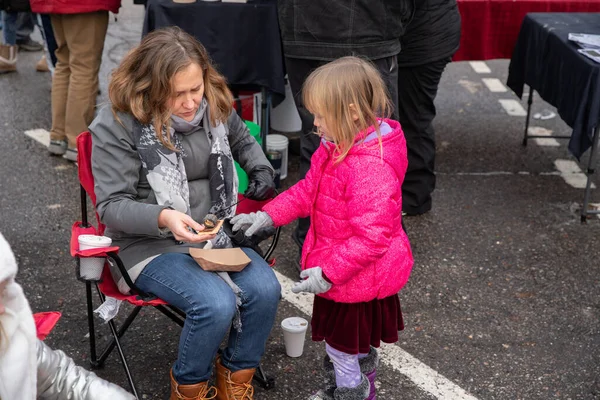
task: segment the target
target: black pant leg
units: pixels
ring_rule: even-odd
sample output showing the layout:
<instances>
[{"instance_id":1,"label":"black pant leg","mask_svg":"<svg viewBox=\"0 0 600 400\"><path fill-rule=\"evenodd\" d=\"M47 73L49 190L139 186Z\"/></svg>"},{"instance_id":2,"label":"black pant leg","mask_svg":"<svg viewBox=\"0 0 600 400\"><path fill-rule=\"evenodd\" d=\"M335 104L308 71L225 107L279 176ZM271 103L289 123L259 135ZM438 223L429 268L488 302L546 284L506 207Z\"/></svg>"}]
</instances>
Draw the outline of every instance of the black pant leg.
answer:
<instances>
[{"instance_id":1,"label":"black pant leg","mask_svg":"<svg viewBox=\"0 0 600 400\"><path fill-rule=\"evenodd\" d=\"M311 72L320 66L326 63L325 61L290 58L286 57L285 61L288 78L298 112L302 122L302 130L300 140L300 158L299 179L303 179L310 168L310 161L313 154L320 144L320 138L313 133L314 127L313 123L314 119L305 107L302 100L302 85ZM310 218L300 218L297 225L292 237L301 250L310 225Z\"/></svg>"},{"instance_id":2,"label":"black pant leg","mask_svg":"<svg viewBox=\"0 0 600 400\"><path fill-rule=\"evenodd\" d=\"M403 211L410 215L422 214L430 210L432 205L431 195L435 188L436 180L434 171L435 163L435 137L432 122L436 114L434 102L442 74L450 58L443 59L423 65L408 67L399 67L398 74L398 90L399 120L401 124L406 138L408 154L408 167L402 187L403 203Z\"/></svg>"},{"instance_id":3,"label":"black pant leg","mask_svg":"<svg viewBox=\"0 0 600 400\"><path fill-rule=\"evenodd\" d=\"M378 70L383 80L388 92L391 101L392 109L391 118L395 120L399 119L398 110L398 67L397 56L392 56L390 57L384 58L372 61L375 66Z\"/></svg>"}]
</instances>

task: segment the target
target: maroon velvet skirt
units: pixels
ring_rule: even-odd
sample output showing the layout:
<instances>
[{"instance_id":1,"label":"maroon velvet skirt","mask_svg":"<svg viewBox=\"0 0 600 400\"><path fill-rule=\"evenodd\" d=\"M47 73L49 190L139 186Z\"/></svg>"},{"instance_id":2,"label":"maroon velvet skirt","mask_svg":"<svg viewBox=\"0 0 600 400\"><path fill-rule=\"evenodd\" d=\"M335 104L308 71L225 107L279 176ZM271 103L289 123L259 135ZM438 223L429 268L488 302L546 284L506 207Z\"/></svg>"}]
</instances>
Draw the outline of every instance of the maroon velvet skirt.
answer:
<instances>
[{"instance_id":1,"label":"maroon velvet skirt","mask_svg":"<svg viewBox=\"0 0 600 400\"><path fill-rule=\"evenodd\" d=\"M354 303L340 303L317 296L314 299L313 314L311 322L313 341L324 341L337 350L350 354L369 353L370 346L379 347L381 341L388 343L394 343L398 341L398 332L404 328L400 302L397 294L383 299L376 299L368 302Z\"/></svg>"}]
</instances>

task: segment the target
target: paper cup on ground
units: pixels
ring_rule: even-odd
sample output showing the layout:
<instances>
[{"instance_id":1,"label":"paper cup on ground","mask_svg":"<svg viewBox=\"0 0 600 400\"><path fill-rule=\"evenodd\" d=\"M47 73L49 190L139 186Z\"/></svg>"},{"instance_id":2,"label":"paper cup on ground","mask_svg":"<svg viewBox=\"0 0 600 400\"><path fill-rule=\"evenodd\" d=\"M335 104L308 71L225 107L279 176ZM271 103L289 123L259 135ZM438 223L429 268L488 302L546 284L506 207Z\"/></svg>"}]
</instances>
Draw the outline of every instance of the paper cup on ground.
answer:
<instances>
[{"instance_id":1,"label":"paper cup on ground","mask_svg":"<svg viewBox=\"0 0 600 400\"><path fill-rule=\"evenodd\" d=\"M87 280L99 280L101 276L105 261L105 257L95 257L83 258L80 258L80 278ZM95 248L109 247L112 242L111 238L105 236L89 235L80 235L78 238L80 250L85 250Z\"/></svg>"},{"instance_id":2,"label":"paper cup on ground","mask_svg":"<svg viewBox=\"0 0 600 400\"><path fill-rule=\"evenodd\" d=\"M306 331L308 326L308 321L300 317L291 317L283 320L281 324L284 335L284 342L287 355L291 357L300 357L303 352Z\"/></svg>"}]
</instances>

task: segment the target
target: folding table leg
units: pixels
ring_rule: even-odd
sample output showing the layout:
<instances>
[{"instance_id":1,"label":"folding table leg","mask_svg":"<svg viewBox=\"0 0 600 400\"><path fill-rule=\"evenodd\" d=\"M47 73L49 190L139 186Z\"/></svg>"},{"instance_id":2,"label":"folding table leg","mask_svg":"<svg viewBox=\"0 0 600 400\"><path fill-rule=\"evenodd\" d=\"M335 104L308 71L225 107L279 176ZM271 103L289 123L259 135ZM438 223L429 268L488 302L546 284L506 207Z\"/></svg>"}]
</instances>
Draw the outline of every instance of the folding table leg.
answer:
<instances>
[{"instance_id":1,"label":"folding table leg","mask_svg":"<svg viewBox=\"0 0 600 400\"><path fill-rule=\"evenodd\" d=\"M595 171L595 167L597 162L598 145L600 133L600 126L597 126L594 131L590 156L588 163L587 174L587 179L584 197L584 200L581 212L581 222L583 223L587 222L587 214L599 214L599 211L592 211L588 210L589 203L591 194L592 177Z\"/></svg>"},{"instance_id":2,"label":"folding table leg","mask_svg":"<svg viewBox=\"0 0 600 400\"><path fill-rule=\"evenodd\" d=\"M531 109L532 104L533 100L534 91L532 87L530 85L529 89L528 104L526 120L525 127L523 142L522 141L523 146L527 146L528 142L528 131L530 119Z\"/></svg>"}]
</instances>

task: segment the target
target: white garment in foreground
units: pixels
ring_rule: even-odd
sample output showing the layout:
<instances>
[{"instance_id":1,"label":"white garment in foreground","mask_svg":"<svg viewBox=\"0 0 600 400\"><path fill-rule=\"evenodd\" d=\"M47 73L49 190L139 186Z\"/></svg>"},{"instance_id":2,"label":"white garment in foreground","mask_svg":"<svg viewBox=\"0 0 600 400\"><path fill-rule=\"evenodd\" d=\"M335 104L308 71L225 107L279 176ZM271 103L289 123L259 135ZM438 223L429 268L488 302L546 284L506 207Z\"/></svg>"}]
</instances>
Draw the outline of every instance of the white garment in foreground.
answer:
<instances>
[{"instance_id":1,"label":"white garment in foreground","mask_svg":"<svg viewBox=\"0 0 600 400\"><path fill-rule=\"evenodd\" d=\"M21 286L14 281L17 273L17 267L15 258L11 249L4 237L0 233L0 282L8 282L2 297L2 302L6 309L5 313L0 314L0 336L0 386L0 399L11 399L36 400L36 379L37 371L36 348L36 328L28 302L23 293Z\"/></svg>"}]
</instances>

